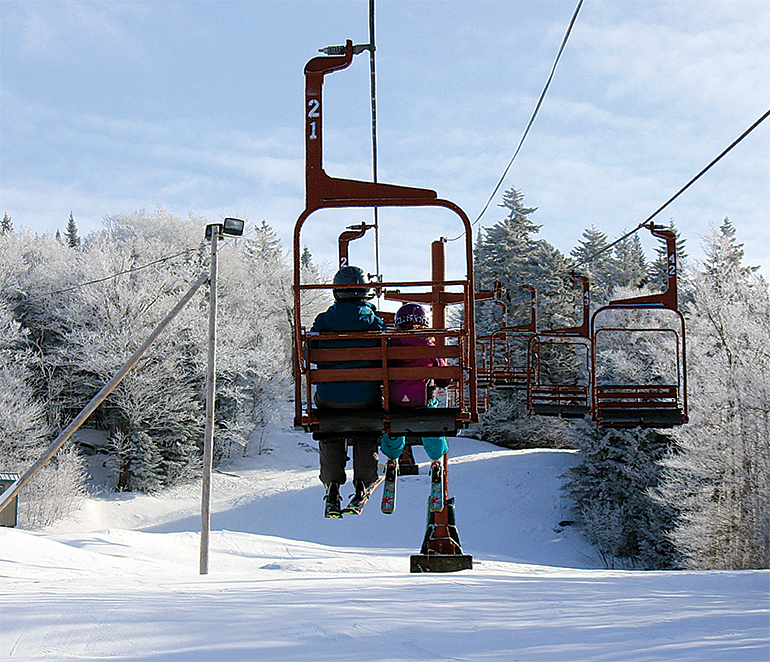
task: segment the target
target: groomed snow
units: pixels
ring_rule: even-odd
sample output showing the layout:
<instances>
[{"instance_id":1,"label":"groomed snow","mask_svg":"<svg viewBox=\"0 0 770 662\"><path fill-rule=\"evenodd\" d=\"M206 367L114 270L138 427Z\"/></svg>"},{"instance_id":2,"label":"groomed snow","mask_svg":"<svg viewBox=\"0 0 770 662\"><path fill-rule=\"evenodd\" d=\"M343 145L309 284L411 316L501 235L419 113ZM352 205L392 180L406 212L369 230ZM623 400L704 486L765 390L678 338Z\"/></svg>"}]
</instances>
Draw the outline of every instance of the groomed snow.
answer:
<instances>
[{"instance_id":1,"label":"groomed snow","mask_svg":"<svg viewBox=\"0 0 770 662\"><path fill-rule=\"evenodd\" d=\"M309 436L289 430L288 426L271 432L268 453L243 459L214 474L210 574L199 575L200 487L194 484L153 496L103 494L89 498L73 517L44 532L0 528L0 660L251 661L378 662L452 660L479 662L707 661L766 662L770 659L770 571L651 572L604 570L574 527L558 525L572 516L558 489L564 471L578 460L573 452L548 450L512 451L462 437L451 441L450 490L456 499L458 528L465 553L473 555L474 569L453 574L409 574L409 555L418 553L424 532L428 483L421 448L414 452L424 475L400 478L396 513L387 517L379 512L379 490L362 516L325 521L315 446Z\"/></svg>"}]
</instances>

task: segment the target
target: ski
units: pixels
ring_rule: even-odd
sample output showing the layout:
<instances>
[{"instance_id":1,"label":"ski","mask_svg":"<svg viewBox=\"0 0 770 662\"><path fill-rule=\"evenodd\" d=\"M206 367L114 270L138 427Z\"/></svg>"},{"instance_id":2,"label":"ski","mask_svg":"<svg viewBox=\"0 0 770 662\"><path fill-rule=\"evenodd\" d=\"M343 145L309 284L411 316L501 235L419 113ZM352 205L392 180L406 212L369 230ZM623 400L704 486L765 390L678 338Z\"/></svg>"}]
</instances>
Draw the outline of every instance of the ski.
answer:
<instances>
[{"instance_id":1,"label":"ski","mask_svg":"<svg viewBox=\"0 0 770 662\"><path fill-rule=\"evenodd\" d=\"M443 491L443 485L442 468L440 462L432 462L430 471L431 481L431 489L429 499L429 512L438 512L442 510L444 506Z\"/></svg>"},{"instance_id":2,"label":"ski","mask_svg":"<svg viewBox=\"0 0 770 662\"><path fill-rule=\"evenodd\" d=\"M351 514L360 515L369 499L379 484L384 480L381 476L367 491L360 495L357 493L352 496L347 506L341 510L341 514Z\"/></svg>"},{"instance_id":3,"label":"ski","mask_svg":"<svg viewBox=\"0 0 770 662\"><path fill-rule=\"evenodd\" d=\"M386 465L386 468L381 505L381 511L386 514L392 514L395 508L396 492L398 469L398 461L394 460L389 460Z\"/></svg>"}]
</instances>

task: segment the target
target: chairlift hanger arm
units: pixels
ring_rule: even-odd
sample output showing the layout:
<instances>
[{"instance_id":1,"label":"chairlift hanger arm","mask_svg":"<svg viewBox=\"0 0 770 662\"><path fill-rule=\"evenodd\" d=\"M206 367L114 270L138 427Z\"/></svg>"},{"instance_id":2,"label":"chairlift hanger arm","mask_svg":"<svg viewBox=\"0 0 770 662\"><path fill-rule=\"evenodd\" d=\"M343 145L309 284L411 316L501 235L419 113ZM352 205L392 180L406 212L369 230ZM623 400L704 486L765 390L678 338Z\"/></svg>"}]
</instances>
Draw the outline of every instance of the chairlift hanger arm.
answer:
<instances>
[{"instance_id":1,"label":"chairlift hanger arm","mask_svg":"<svg viewBox=\"0 0 770 662\"><path fill-rule=\"evenodd\" d=\"M349 265L349 259L348 246L351 241L363 237L367 230L376 227L372 224L367 224L363 221L361 224L350 226L340 234L338 239L339 257L339 267L341 268Z\"/></svg>"},{"instance_id":2,"label":"chairlift hanger arm","mask_svg":"<svg viewBox=\"0 0 770 662\"><path fill-rule=\"evenodd\" d=\"M580 283L582 288L581 303L581 322L578 326L539 331L539 335L547 337L576 337L583 338L587 340L590 338L590 283L588 278L571 271L570 275L573 281Z\"/></svg>"},{"instance_id":3,"label":"chairlift hanger arm","mask_svg":"<svg viewBox=\"0 0 770 662\"><path fill-rule=\"evenodd\" d=\"M676 236L673 230L650 222L646 227L651 231L652 235L665 241L666 245L666 276L667 280L666 289L658 294L611 301L603 308L637 308L641 309L652 308L660 308L678 311L677 270Z\"/></svg>"}]
</instances>

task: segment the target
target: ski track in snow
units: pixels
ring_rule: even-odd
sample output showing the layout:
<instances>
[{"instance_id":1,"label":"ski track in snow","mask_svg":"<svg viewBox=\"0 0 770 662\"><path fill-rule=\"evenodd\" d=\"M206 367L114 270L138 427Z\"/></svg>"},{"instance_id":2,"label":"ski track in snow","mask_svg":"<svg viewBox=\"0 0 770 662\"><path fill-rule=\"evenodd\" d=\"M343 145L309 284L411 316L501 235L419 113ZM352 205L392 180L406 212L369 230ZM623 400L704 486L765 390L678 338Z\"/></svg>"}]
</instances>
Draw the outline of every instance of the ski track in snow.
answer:
<instances>
[{"instance_id":1,"label":"ski track in snow","mask_svg":"<svg viewBox=\"0 0 770 662\"><path fill-rule=\"evenodd\" d=\"M325 521L315 450L301 433L275 429L269 453L233 462L214 475L210 575L199 575L200 485L185 485L157 495L103 494L89 498L77 514L44 531L0 529L0 660L247 661L392 662L430 660L553 662L587 661L768 662L770 658L770 571L639 572L602 569L575 527L557 526L571 514L559 491L563 472L578 460L574 452L545 450L515 451L464 438L451 439L450 491L456 498L458 528L465 553L474 555L474 569L457 573L422 575L409 573L409 555L420 552L429 484L422 449L414 449L423 475L399 477L397 508L391 516L379 513L379 489L361 516Z\"/></svg>"}]
</instances>

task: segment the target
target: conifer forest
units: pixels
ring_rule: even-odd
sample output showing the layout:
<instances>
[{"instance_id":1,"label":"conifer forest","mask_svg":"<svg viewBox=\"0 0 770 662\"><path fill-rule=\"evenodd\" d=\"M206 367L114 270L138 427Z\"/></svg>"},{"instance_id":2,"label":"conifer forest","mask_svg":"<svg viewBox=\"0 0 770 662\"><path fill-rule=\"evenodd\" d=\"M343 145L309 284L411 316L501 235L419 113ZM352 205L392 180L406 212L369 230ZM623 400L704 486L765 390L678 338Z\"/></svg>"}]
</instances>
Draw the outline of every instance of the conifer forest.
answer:
<instances>
[{"instance_id":1,"label":"conifer forest","mask_svg":"<svg viewBox=\"0 0 770 662\"><path fill-rule=\"evenodd\" d=\"M767 281L744 261L740 226L726 217L702 237L703 262L688 258L687 239L677 236L679 307L686 321L689 423L669 429L604 429L583 420L541 416L529 412L521 391L492 390L481 422L464 433L510 448L557 447L579 451L580 462L567 473L564 490L574 504L574 521L608 568L669 569L770 568L770 294ZM194 216L182 220L162 210L107 216L101 229L80 237L72 213L55 235L37 235L24 225L35 220L4 217L0 231L0 422L0 472L21 472L31 465L148 336L200 274L208 270L209 250L201 231L208 221ZM105 446L94 449L80 438L62 449L22 492L23 527L44 527L74 509L88 488L85 454L102 452L115 490L150 493L199 476L204 429L207 300L199 295L184 309L150 351L91 416L84 427L101 431ZM277 405L292 399L292 264L275 228L263 221L248 222L243 238L227 238L219 255L220 265L215 464L256 449L264 427L275 420ZM538 237L537 208L526 206L524 192L509 188L493 222L478 231L474 257L477 289L501 286L509 324L527 320L530 298L521 285L533 286L538 296L538 329L577 325L581 291L570 278L572 268L590 280L592 309L614 299L661 291L665 287L666 254L645 255L637 233L608 248L612 239L590 225L568 256ZM617 375L662 374L671 369L665 338L649 337L608 348L601 370ZM492 332L501 325L501 306L486 300L476 307L477 336ZM305 252L301 266L315 277L330 280L334 271ZM548 364L553 375L576 370L564 350ZM307 307L308 323L331 302L325 293Z\"/></svg>"}]
</instances>

